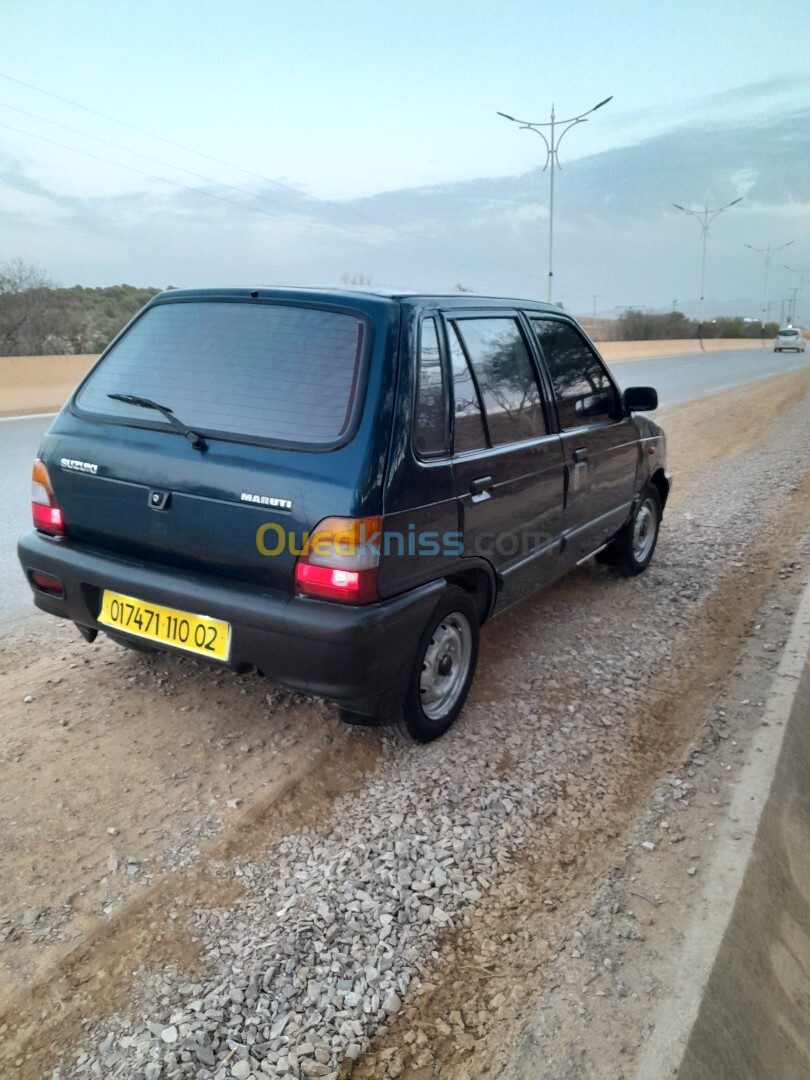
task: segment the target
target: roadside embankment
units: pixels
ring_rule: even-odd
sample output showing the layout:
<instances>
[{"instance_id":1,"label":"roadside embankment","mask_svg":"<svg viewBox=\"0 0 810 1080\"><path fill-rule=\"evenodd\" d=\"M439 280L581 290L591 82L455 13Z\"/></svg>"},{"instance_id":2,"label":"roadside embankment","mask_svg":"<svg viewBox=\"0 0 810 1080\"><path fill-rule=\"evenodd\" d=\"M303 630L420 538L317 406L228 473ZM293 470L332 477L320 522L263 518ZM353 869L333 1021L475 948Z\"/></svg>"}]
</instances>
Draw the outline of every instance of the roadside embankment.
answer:
<instances>
[{"instance_id":1,"label":"roadside embankment","mask_svg":"<svg viewBox=\"0 0 810 1080\"><path fill-rule=\"evenodd\" d=\"M54 355L48 356L0 357L0 417L19 416L57 411L65 401L96 359L95 355ZM700 353L700 344L694 340L652 340L632 342L601 342L597 346L602 356L609 363L646 359L661 356ZM706 352L764 347L759 340L741 339L714 339L705 341Z\"/></svg>"},{"instance_id":2,"label":"roadside embankment","mask_svg":"<svg viewBox=\"0 0 810 1080\"><path fill-rule=\"evenodd\" d=\"M718 339L704 339L704 348L702 349L699 341L694 339L683 340L679 339L632 341L614 341L596 342L596 346L604 359L610 363L626 361L650 359L655 357L698 354L702 351L713 352L770 348L770 338L764 345L760 339Z\"/></svg>"},{"instance_id":3,"label":"roadside embankment","mask_svg":"<svg viewBox=\"0 0 810 1080\"><path fill-rule=\"evenodd\" d=\"M26 356L0 357L0 416L4 417L53 412L59 409L96 359L96 355L51 355L47 356Z\"/></svg>"}]
</instances>

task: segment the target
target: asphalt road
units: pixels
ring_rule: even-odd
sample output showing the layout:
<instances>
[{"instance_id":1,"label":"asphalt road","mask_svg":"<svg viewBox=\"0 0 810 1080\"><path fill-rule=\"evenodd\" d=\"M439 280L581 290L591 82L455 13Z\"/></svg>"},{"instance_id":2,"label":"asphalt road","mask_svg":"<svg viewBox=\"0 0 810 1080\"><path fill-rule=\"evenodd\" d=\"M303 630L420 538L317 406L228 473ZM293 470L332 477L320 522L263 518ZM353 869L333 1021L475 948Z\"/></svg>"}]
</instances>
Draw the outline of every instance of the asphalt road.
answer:
<instances>
[{"instance_id":1,"label":"asphalt road","mask_svg":"<svg viewBox=\"0 0 810 1080\"><path fill-rule=\"evenodd\" d=\"M659 394L659 407L665 408L697 398L724 391L743 384L798 369L810 363L803 353L775 353L770 349L756 349L700 354L693 354L634 361L619 362L611 365L612 372L623 389L632 385L647 385L656 387Z\"/></svg>"},{"instance_id":2,"label":"asphalt road","mask_svg":"<svg viewBox=\"0 0 810 1080\"><path fill-rule=\"evenodd\" d=\"M810 363L806 354L788 353L775 354L769 348L655 358L610 365L622 389L632 385L649 385L658 388L660 408L664 408L806 366ZM0 461L4 462L6 481L6 513L0 517L0 634L40 615L34 607L16 557L16 540L30 525L30 475L39 440L50 423L50 416L0 420Z\"/></svg>"},{"instance_id":3,"label":"asphalt road","mask_svg":"<svg viewBox=\"0 0 810 1080\"><path fill-rule=\"evenodd\" d=\"M16 556L16 544L18 537L30 527L31 520L30 497L32 464L36 454L40 438L51 422L52 416L0 420L0 461L4 462L5 482L5 512L0 517L0 634L31 618L44 617L34 608L29 588L25 581Z\"/></svg>"}]
</instances>

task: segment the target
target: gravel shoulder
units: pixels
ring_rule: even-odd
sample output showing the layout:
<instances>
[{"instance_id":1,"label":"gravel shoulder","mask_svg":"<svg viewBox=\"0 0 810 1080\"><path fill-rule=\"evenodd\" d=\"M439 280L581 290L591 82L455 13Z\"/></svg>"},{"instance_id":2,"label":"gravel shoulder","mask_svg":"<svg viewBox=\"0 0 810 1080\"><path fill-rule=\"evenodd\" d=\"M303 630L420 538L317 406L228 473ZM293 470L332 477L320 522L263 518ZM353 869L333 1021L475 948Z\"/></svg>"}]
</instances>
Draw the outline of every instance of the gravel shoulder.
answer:
<instances>
[{"instance_id":1,"label":"gravel shoulder","mask_svg":"<svg viewBox=\"0 0 810 1080\"><path fill-rule=\"evenodd\" d=\"M5 734L0 770L0 936L3 942L0 1071L40 1077L62 1060L61 1076L274 1076L494 1076L513 1057L524 1019L555 981L563 987L610 953L614 931L629 924L625 943L652 939L663 907L686 905L704 830L687 831L675 818L723 799L780 648L795 575L806 580L810 377L804 371L672 410L664 419L676 484L656 558L647 574L629 583L596 566L586 566L484 632L478 679L461 723L435 746L404 750L382 732L344 728L330 707L254 678L212 672L188 659L136 656L105 640L89 648L70 627L48 624L3 638L0 670ZM642 1041L646 1002L628 979L624 996L603 962L582 1013L573 992L553 999L555 1047L543 1076L619 1076ZM565 1071L582 1040L615 1031L618 1000L629 1032L597 1071ZM666 877L666 895L639 875L689 848L689 866ZM671 943L664 934L643 959L652 982L663 984ZM754 648L746 689L733 683L747 643ZM634 873L644 898L627 896ZM637 848L643 834L656 849Z\"/></svg>"}]
</instances>

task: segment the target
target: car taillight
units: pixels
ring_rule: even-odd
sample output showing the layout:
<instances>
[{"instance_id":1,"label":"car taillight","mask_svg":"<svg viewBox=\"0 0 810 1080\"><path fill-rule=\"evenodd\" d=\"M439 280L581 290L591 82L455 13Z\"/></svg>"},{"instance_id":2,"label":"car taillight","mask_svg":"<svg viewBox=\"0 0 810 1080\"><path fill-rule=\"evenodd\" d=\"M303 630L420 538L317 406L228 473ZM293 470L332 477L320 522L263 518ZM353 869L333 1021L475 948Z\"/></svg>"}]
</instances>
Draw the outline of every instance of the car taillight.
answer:
<instances>
[{"instance_id":1,"label":"car taillight","mask_svg":"<svg viewBox=\"0 0 810 1080\"><path fill-rule=\"evenodd\" d=\"M32 490L31 494L33 521L35 528L50 535L66 535L66 529L61 510L56 503L53 490L46 467L41 460L37 459L34 464L32 474Z\"/></svg>"},{"instance_id":2,"label":"car taillight","mask_svg":"<svg viewBox=\"0 0 810 1080\"><path fill-rule=\"evenodd\" d=\"M382 517L352 518L329 517L318 524L309 538L297 562L295 572L296 590L299 594L353 604L366 604L378 599L377 580L382 531Z\"/></svg>"}]
</instances>

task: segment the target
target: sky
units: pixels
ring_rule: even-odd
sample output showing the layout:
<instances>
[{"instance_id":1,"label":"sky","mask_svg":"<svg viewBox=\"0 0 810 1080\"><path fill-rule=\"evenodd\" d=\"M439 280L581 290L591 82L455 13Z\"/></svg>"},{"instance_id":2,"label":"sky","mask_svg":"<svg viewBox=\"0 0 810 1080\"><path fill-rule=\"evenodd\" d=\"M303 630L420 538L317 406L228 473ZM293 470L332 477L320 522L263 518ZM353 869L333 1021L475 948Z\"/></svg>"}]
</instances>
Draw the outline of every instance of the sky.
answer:
<instances>
[{"instance_id":1,"label":"sky","mask_svg":"<svg viewBox=\"0 0 810 1080\"><path fill-rule=\"evenodd\" d=\"M563 136L555 179L553 298L578 313L614 314L626 306L696 310L703 250L699 222L672 207L715 209L743 198L710 225L705 286L707 312L759 315L767 298L775 316L794 285L810 319L810 70L805 46L810 15L806 0L636 2L432 0L209 2L132 0L128 3L4 0L0 14L0 263L16 257L37 265L59 284L218 285L339 284L343 279L445 292L459 285L479 292L545 298L549 263L549 178L542 139L497 115L498 110L535 123L576 116L612 94L612 100Z\"/></svg>"}]
</instances>

